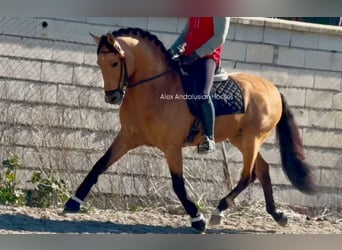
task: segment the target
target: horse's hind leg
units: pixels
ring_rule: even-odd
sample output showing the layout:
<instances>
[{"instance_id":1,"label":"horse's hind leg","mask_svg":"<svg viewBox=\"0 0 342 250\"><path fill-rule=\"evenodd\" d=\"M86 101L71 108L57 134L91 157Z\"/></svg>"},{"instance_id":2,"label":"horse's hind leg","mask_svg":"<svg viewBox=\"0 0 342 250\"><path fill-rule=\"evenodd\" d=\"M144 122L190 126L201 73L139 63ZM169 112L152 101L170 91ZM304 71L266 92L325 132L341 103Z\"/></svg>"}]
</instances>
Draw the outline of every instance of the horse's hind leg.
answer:
<instances>
[{"instance_id":1,"label":"horse's hind leg","mask_svg":"<svg viewBox=\"0 0 342 250\"><path fill-rule=\"evenodd\" d=\"M135 147L132 143L133 140L131 140L121 132L120 132L112 144L107 151L96 163L78 188L74 196L70 198L66 203L64 208L64 212L77 212L80 210L80 206L84 199L90 191L93 185L97 182L99 175L106 171L109 167L129 150Z\"/></svg>"},{"instance_id":2,"label":"horse's hind leg","mask_svg":"<svg viewBox=\"0 0 342 250\"><path fill-rule=\"evenodd\" d=\"M243 145L239 145L239 143L234 143L240 150L243 154L243 170L239 181L235 188L226 196L222 199L220 201L218 206L213 213L210 220L210 225L215 225L220 224L223 217L223 212L227 209L232 206L234 200L241 192L247 188L249 184L255 180L256 176L254 172L255 161L260 147L260 140L256 138L251 138L253 139L243 141Z\"/></svg>"},{"instance_id":3,"label":"horse's hind leg","mask_svg":"<svg viewBox=\"0 0 342 250\"><path fill-rule=\"evenodd\" d=\"M185 186L183 175L183 163L181 147L171 147L164 151L169 168L171 173L172 183L174 191L181 202L184 208L191 218L191 224L193 228L200 232L202 232L205 230L206 224L202 214L198 213L198 210L195 204L188 198Z\"/></svg>"},{"instance_id":4,"label":"horse's hind leg","mask_svg":"<svg viewBox=\"0 0 342 250\"><path fill-rule=\"evenodd\" d=\"M287 218L283 213L279 212L276 211L275 203L273 197L273 193L270 176L269 173L269 166L268 164L262 157L259 152L257 159L256 160L256 175L260 182L263 188L266 205L266 210L274 219L279 225L284 226L287 224Z\"/></svg>"}]
</instances>

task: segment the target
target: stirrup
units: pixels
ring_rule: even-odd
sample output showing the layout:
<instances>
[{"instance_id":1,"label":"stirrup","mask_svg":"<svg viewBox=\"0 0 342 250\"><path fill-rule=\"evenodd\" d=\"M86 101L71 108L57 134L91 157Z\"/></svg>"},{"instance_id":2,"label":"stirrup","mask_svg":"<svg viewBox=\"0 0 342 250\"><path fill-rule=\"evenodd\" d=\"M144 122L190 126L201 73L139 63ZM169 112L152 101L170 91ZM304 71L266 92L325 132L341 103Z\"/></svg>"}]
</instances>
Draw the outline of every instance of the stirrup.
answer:
<instances>
[{"instance_id":1,"label":"stirrup","mask_svg":"<svg viewBox=\"0 0 342 250\"><path fill-rule=\"evenodd\" d=\"M210 139L206 136L205 135L204 142L204 143L200 145L198 145L198 153L201 154L207 154L211 153L215 151L215 141L211 139Z\"/></svg>"}]
</instances>

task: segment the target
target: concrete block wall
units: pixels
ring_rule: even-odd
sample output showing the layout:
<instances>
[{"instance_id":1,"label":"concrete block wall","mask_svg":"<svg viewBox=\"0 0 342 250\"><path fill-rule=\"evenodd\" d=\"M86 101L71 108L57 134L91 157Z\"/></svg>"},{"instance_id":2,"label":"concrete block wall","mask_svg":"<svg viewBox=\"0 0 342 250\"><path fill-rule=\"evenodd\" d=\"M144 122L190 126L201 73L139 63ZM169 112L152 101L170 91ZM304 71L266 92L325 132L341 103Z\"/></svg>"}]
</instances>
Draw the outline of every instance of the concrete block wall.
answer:
<instances>
[{"instance_id":1,"label":"concrete block wall","mask_svg":"<svg viewBox=\"0 0 342 250\"><path fill-rule=\"evenodd\" d=\"M10 151L18 153L22 158L26 168L58 169L71 180L71 187L75 188L112 141L120 127L117 114L118 107L105 104L102 87L102 77L96 65L96 48L88 32L100 35L122 27L140 27L156 34L167 48L176 39L185 22L184 18L162 18L144 17L130 18L116 17L104 18L83 17L79 18L0 18L0 160L5 159ZM317 179L323 188L329 188L318 196L309 197L291 189L281 169L279 153L273 135L262 148L262 153L270 164L276 199L298 205L332 206L340 201L340 183L342 168L342 112L341 75L342 57L341 28L297 23L266 18L232 18L228 38L224 46L222 63L228 72L244 71L260 75L274 82L286 97L293 110L301 132L308 162L314 166ZM167 167L161 152L145 147L130 152L102 177L93 192L109 192L139 195L155 194L162 196L166 194L174 199ZM202 158L194 153L194 149L188 148L184 150L186 159L184 164L190 195L197 199L203 195L207 200L217 200L228 192L223 177L224 160L220 149L213 155ZM229 167L235 183L238 179L242 162L240 153L228 143ZM260 188L258 183L244 193L249 198L264 199ZM22 184L29 177L26 172L22 176ZM44 20L49 24L45 29L41 24Z\"/></svg>"}]
</instances>

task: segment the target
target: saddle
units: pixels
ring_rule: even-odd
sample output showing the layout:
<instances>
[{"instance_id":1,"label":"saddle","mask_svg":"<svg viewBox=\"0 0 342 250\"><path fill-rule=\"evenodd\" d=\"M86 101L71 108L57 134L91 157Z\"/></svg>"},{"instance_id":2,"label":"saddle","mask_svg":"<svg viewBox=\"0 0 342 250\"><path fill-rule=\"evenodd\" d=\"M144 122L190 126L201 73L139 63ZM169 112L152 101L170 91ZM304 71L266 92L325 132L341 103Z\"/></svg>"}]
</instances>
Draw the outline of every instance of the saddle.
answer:
<instances>
[{"instance_id":1,"label":"saddle","mask_svg":"<svg viewBox=\"0 0 342 250\"><path fill-rule=\"evenodd\" d=\"M215 73L213 85L210 94L215 110L215 116L227 115L236 114L241 114L245 112L245 109L243 93L241 88L228 74L224 69L220 67ZM199 127L200 123L197 105L197 98L186 98L187 102L190 112L196 117L195 121L192 126L189 134L187 138L187 142L192 143L195 137L199 132ZM194 83L192 78L187 72L181 71L181 76L184 90L185 94L190 96L194 94L193 89Z\"/></svg>"}]
</instances>

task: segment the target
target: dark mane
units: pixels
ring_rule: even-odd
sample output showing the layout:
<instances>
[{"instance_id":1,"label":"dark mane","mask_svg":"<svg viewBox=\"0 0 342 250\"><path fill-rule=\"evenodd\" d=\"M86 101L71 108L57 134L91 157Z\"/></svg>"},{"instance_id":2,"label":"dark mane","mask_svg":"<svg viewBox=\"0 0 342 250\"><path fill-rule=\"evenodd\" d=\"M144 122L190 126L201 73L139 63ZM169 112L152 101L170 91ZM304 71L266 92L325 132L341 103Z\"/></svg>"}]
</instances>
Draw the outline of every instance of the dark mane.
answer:
<instances>
[{"instance_id":1,"label":"dark mane","mask_svg":"<svg viewBox=\"0 0 342 250\"><path fill-rule=\"evenodd\" d=\"M152 34L148 31L138 28L122 28L120 29L111 33L116 37L118 37L128 35L134 35L146 39L151 42L154 43L155 46L159 48L162 53L163 54L164 54L166 59L169 64L172 62L171 57L169 53L162 42L159 39L156 35ZM97 53L99 53L99 49L103 46L105 46L109 49L112 49L112 47L108 42L106 36L102 36L99 44Z\"/></svg>"}]
</instances>

